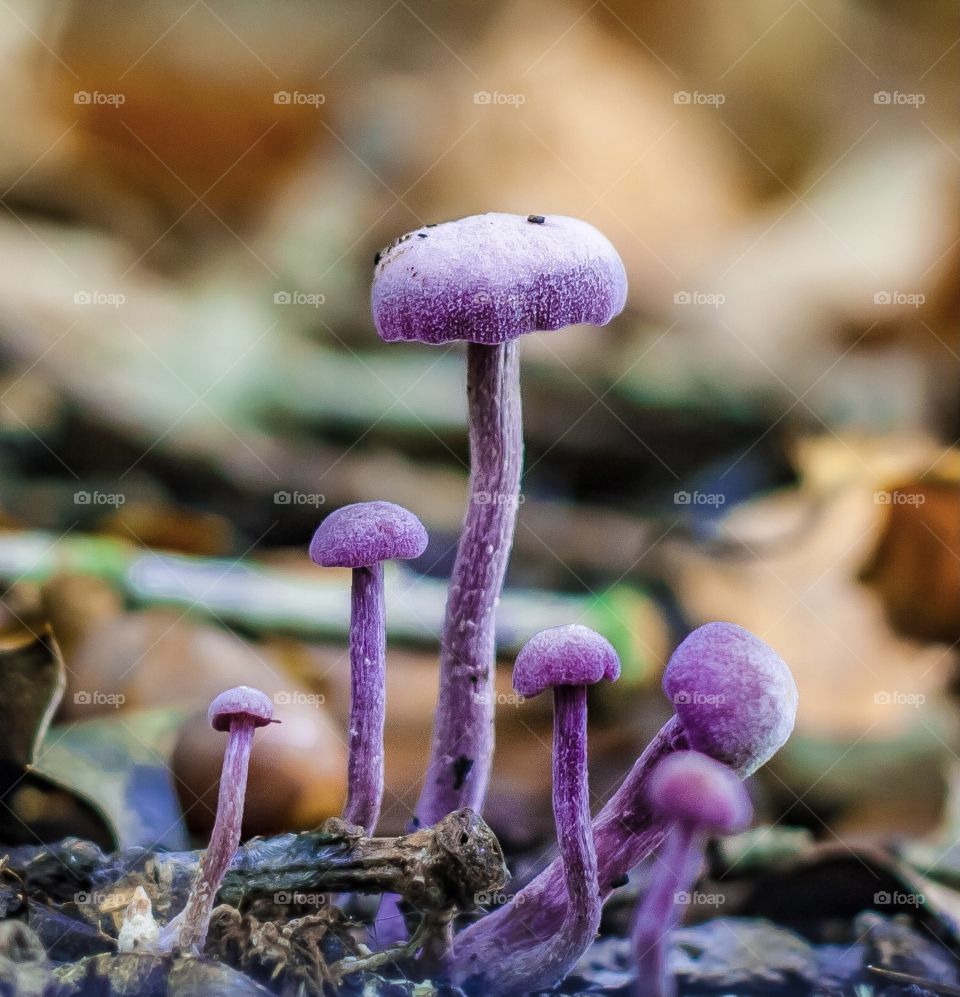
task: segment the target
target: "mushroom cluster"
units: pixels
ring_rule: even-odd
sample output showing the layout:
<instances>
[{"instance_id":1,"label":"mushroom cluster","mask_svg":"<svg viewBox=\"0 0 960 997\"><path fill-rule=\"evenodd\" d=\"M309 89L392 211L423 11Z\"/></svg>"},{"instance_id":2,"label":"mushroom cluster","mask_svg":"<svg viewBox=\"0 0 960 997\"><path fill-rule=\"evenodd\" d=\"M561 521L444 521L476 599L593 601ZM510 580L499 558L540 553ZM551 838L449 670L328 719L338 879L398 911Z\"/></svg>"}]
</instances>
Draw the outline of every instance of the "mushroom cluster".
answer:
<instances>
[{"instance_id":1,"label":"mushroom cluster","mask_svg":"<svg viewBox=\"0 0 960 997\"><path fill-rule=\"evenodd\" d=\"M695 878L706 836L733 832L748 823L752 808L741 781L766 762L791 735L798 692L787 665L763 641L732 623L711 623L692 632L677 648L666 666L662 687L675 710L603 808L591 818L587 771L587 688L619 677L617 652L600 634L577 624L544 630L532 636L515 659L514 686L523 697L553 692L552 799L558 846L557 859L510 901L461 930L435 973L452 983L507 997L549 988L565 976L597 935L603 903L637 864L658 849L660 868L638 910L634 938L642 993L670 995L662 940L679 917L675 896ZM373 320L382 339L442 345L465 340L471 467L467 508L449 586L440 642L439 689L429 761L413 825L433 825L457 809L483 807L494 749L495 610L505 578L519 503L522 456L518 340L525 333L583 323L604 325L622 310L626 295L625 269L611 243L585 222L559 216L487 214L412 231L377 255L372 293ZM383 796L386 638L383 561L420 557L428 534L415 514L386 501L347 505L324 518L310 543L309 556L318 565L352 570L348 792L342 818L371 836L376 828ZM238 846L246 770L255 727L272 722L271 705L258 691L240 687L217 697L210 709L211 725L228 733L216 826L185 910L161 932L165 949L202 950L216 891ZM395 902L387 896L377 921L381 948L404 930Z\"/></svg>"}]
</instances>

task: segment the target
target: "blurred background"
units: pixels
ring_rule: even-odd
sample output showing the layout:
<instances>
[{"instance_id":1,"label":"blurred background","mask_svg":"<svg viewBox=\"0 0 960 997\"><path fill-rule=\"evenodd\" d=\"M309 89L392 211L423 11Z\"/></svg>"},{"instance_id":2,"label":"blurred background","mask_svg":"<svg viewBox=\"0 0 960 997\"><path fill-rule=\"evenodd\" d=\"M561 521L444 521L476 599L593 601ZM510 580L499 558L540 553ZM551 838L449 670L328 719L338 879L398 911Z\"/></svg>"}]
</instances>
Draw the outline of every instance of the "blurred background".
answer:
<instances>
[{"instance_id":1,"label":"blurred background","mask_svg":"<svg viewBox=\"0 0 960 997\"><path fill-rule=\"evenodd\" d=\"M762 816L827 840L939 834L958 761L955 649L960 636L960 327L957 316L960 269L960 20L955 4L844 0L430 2L157 2L0 0L0 570L4 648L51 623L65 659L66 692L32 759L34 769L97 805L105 842L179 845L210 827L222 745L201 714L216 691L243 681L274 694L284 724L256 743L247 831L310 827L341 808L345 777L348 575L314 568L304 550L317 522L339 504L382 497L415 510L432 534L424 557L389 574L388 790L381 830L402 831L420 787L435 694L437 634L466 492L464 361L459 350L379 343L368 309L374 251L419 224L487 211L576 215L598 226L622 253L631 283L627 310L609 327L526 336L522 345L527 460L514 556L501 612L500 750L488 817L511 849L526 848L553 836L548 797L550 705L510 695L510 664L521 642L543 626L582 621L606 633L624 656L624 680L592 702L592 789L598 806L670 711L658 687L665 657L691 627L716 618L744 624L773 645L795 670L802 697L796 736L754 786ZM76 832L61 793L8 793L0 820L3 840Z\"/></svg>"}]
</instances>

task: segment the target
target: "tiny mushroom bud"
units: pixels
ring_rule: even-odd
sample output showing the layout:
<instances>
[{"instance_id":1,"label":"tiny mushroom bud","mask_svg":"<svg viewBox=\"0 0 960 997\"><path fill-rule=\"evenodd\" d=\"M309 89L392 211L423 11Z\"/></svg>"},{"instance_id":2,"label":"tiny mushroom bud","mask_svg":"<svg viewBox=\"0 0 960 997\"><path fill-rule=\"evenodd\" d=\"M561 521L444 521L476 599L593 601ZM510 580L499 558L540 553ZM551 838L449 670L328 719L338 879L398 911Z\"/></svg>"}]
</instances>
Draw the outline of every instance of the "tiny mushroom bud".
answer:
<instances>
[{"instance_id":1,"label":"tiny mushroom bud","mask_svg":"<svg viewBox=\"0 0 960 997\"><path fill-rule=\"evenodd\" d=\"M457 982L482 976L485 986L500 995L532 993L551 986L563 978L594 939L601 920L601 902L597 878L597 862L591 829L587 766L587 685L619 677L620 661L609 641L585 626L571 625L543 630L528 641L516 659L513 676L515 689L524 696L535 696L552 686L554 697L553 776L553 807L566 896L565 913L557 930L513 960L497 960L480 967L469 959L461 963L454 955L450 970Z\"/></svg>"},{"instance_id":2,"label":"tiny mushroom bud","mask_svg":"<svg viewBox=\"0 0 960 997\"><path fill-rule=\"evenodd\" d=\"M646 795L651 776L659 761L677 751L694 748L733 768L743 779L770 759L791 734L797 710L797 688L789 669L773 649L743 628L729 623L710 623L692 632L674 652L665 670L664 689L679 711L663 726L593 822L601 899L605 900L635 866L659 846L669 824L651 809ZM556 860L509 902L457 935L457 960L482 965L495 957L507 960L519 957L538 940L559 929L567 907L562 864Z\"/></svg>"},{"instance_id":3,"label":"tiny mushroom bud","mask_svg":"<svg viewBox=\"0 0 960 997\"><path fill-rule=\"evenodd\" d=\"M373 833L380 813L384 781L383 739L385 716L385 602L382 561L396 558L409 559L421 555L427 544L427 534L420 520L408 510L389 502L375 501L344 506L327 516L314 534L309 550L311 559L320 566L352 568L350 643L351 684L348 744L348 796L342 816L345 821L363 827L368 835Z\"/></svg>"},{"instance_id":4,"label":"tiny mushroom bud","mask_svg":"<svg viewBox=\"0 0 960 997\"><path fill-rule=\"evenodd\" d=\"M219 694L212 702L208 710L208 719L214 730L228 733L220 782L217 811L209 845L202 859L198 876L192 887L184 909L161 933L160 948L167 950L176 949L202 953L217 892L239 845L249 762L255 729L274 722L272 701L263 691L244 686L239 686Z\"/></svg>"},{"instance_id":5,"label":"tiny mushroom bud","mask_svg":"<svg viewBox=\"0 0 960 997\"><path fill-rule=\"evenodd\" d=\"M518 338L524 334L583 323L604 326L623 310L628 285L623 264L612 244L589 223L563 216L489 213L424 227L401 237L376 256L372 293L373 318L380 337L386 341L416 341L439 346L466 340L470 468L469 500L450 581L441 638L440 682L429 761L413 824L430 825L457 808L482 810L492 765L494 734L495 611L501 593L514 536L523 454ZM403 930L394 899L386 898L377 924L382 939L398 940Z\"/></svg>"},{"instance_id":6,"label":"tiny mushroom bud","mask_svg":"<svg viewBox=\"0 0 960 997\"><path fill-rule=\"evenodd\" d=\"M752 817L752 806L746 789L730 768L696 751L681 751L665 758L651 774L646 797L652 811L670 824L650 885L637 911L632 942L638 969L636 997L673 997L676 981L668 974L666 963L670 933L679 921L684 902L698 875L708 837L736 833L746 829Z\"/></svg>"}]
</instances>

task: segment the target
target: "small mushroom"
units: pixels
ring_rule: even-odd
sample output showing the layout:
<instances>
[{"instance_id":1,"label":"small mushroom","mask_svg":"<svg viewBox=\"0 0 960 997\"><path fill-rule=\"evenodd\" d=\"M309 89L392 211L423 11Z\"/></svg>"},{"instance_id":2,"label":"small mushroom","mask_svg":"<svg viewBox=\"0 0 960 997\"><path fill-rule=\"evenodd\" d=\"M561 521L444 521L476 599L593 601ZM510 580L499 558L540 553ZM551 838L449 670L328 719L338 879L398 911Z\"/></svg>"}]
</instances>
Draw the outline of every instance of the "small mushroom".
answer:
<instances>
[{"instance_id":1,"label":"small mushroom","mask_svg":"<svg viewBox=\"0 0 960 997\"><path fill-rule=\"evenodd\" d=\"M439 346L466 340L471 469L468 506L451 578L441 638L440 686L429 763L416 813L418 823L430 824L462 806L480 811L486 794L493 751L494 612L503 584L515 528L523 452L517 339L526 333L583 323L605 325L624 308L627 276L617 251L601 233L585 222L568 217L490 213L432 226L407 234L377 255L372 291L372 309L377 332L386 341L416 341Z\"/></svg>"},{"instance_id":2,"label":"small mushroom","mask_svg":"<svg viewBox=\"0 0 960 997\"><path fill-rule=\"evenodd\" d=\"M593 940L600 924L601 908L591 824L587 766L587 686L605 680L614 680L620 675L619 657L606 639L585 626L572 625L542 630L527 642L516 659L513 675L515 689L523 696L535 696L552 686L554 698L553 770L553 808L566 893L565 913L558 930L540 945L526 950L521 959L501 960L484 968L484 983L499 995L532 993L549 987L564 977ZM464 969L469 977L476 969L469 962ZM460 978L454 957L453 976Z\"/></svg>"},{"instance_id":3,"label":"small mushroom","mask_svg":"<svg viewBox=\"0 0 960 997\"><path fill-rule=\"evenodd\" d=\"M202 859L198 876L191 889L184 910L162 930L159 945L162 950L176 949L200 953L203 949L217 892L239 844L249 761L255 730L274 722L272 701L264 692L245 686L239 686L221 693L213 700L208 711L208 720L212 729L228 733L219 790L217 813L209 845Z\"/></svg>"},{"instance_id":4,"label":"small mushroom","mask_svg":"<svg viewBox=\"0 0 960 997\"><path fill-rule=\"evenodd\" d=\"M797 710L797 687L788 667L772 648L743 628L727 623L710 623L692 632L673 653L664 675L664 689L677 706L677 714L662 727L592 823L601 899L605 900L635 866L660 845L669 825L650 808L646 794L652 773L661 760L676 751L695 749L729 766L743 779L771 758L791 734ZM506 961L523 957L523 953L559 929L566 911L566 893L562 863L556 860L509 902L458 934L456 942L458 966L486 967L494 958Z\"/></svg>"},{"instance_id":5,"label":"small mushroom","mask_svg":"<svg viewBox=\"0 0 960 997\"><path fill-rule=\"evenodd\" d=\"M745 830L752 818L752 805L746 789L730 768L696 751L680 751L664 759L652 773L647 790L648 803L653 812L670 823L670 829L659 852L651 883L638 908L632 938L638 973L635 991L638 997L673 997L676 990L674 979L668 974L666 964L670 934L679 922L685 896L696 881L709 837L733 834Z\"/></svg>"},{"instance_id":6,"label":"small mushroom","mask_svg":"<svg viewBox=\"0 0 960 997\"><path fill-rule=\"evenodd\" d=\"M342 816L346 822L363 827L368 835L374 832L381 808L384 780L383 738L385 715L385 603L382 561L396 558L411 559L423 554L428 538L423 525L413 513L393 503L378 501L346 505L327 516L315 533L309 547L311 560L323 567L352 568L350 641L351 683L348 746L348 794Z\"/></svg>"}]
</instances>

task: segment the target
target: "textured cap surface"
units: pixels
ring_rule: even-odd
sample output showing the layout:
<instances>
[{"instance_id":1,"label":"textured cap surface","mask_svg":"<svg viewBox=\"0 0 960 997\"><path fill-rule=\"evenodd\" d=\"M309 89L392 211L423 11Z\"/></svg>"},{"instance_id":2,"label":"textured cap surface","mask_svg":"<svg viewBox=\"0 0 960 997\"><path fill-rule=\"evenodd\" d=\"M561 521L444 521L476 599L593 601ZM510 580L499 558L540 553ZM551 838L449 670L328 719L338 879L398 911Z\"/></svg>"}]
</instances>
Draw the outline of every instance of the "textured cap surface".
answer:
<instances>
[{"instance_id":1,"label":"textured cap surface","mask_svg":"<svg viewBox=\"0 0 960 997\"><path fill-rule=\"evenodd\" d=\"M666 757L651 774L647 794L651 807L664 817L689 823L710 834L734 834L746 829L752 817L752 805L748 792L733 770L707 756L695 751L681 751Z\"/></svg>"},{"instance_id":2,"label":"textured cap surface","mask_svg":"<svg viewBox=\"0 0 960 997\"><path fill-rule=\"evenodd\" d=\"M463 340L486 344L500 344L529 332L553 330L579 323L605 325L625 307L627 280L622 261L612 245L595 227L577 219L557 215L539 216L487 213L422 228L404 236L378 254L372 289L373 318L379 335L386 341L413 340L434 344Z\"/></svg>"},{"instance_id":3,"label":"textured cap surface","mask_svg":"<svg viewBox=\"0 0 960 997\"><path fill-rule=\"evenodd\" d=\"M232 720L239 718L247 718L253 721L256 727L264 726L273 722L273 704L270 698L260 690L246 686L238 686L222 692L212 701L208 710L208 721L215 730L228 731Z\"/></svg>"},{"instance_id":4,"label":"textured cap surface","mask_svg":"<svg viewBox=\"0 0 960 997\"><path fill-rule=\"evenodd\" d=\"M314 562L323 567L339 567L356 568L369 566L385 560L414 558L422 554L427 544L427 532L417 516L400 506L386 501L375 501L344 506L328 515L316 530L309 547L309 555Z\"/></svg>"},{"instance_id":5,"label":"textured cap surface","mask_svg":"<svg viewBox=\"0 0 960 997\"><path fill-rule=\"evenodd\" d=\"M767 761L786 741L793 729L796 716L798 695L796 685L788 666L770 646L748 631L733 623L709 623L695 630L680 644L671 657L664 674L663 687L685 729L691 747L733 768L742 776L749 775Z\"/></svg>"},{"instance_id":6,"label":"textured cap surface","mask_svg":"<svg viewBox=\"0 0 960 997\"><path fill-rule=\"evenodd\" d=\"M513 668L513 686L523 696L536 696L549 686L594 684L604 679L615 680L620 675L620 661L612 645L602 636L589 628L578 624L545 629L533 636L520 651Z\"/></svg>"}]
</instances>

